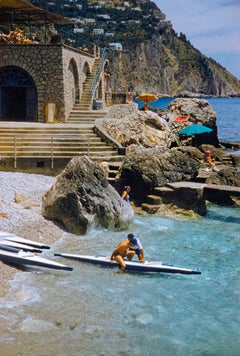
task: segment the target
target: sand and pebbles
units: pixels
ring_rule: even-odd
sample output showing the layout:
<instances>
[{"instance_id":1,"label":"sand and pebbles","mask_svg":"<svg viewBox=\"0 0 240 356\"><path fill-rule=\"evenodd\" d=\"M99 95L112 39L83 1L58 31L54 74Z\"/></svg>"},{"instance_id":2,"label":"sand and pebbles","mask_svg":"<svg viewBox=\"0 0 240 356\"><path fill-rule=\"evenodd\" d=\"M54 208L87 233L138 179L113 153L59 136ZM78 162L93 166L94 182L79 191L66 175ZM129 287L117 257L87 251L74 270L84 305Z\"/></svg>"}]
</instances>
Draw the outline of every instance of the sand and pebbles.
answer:
<instances>
[{"instance_id":1,"label":"sand and pebbles","mask_svg":"<svg viewBox=\"0 0 240 356\"><path fill-rule=\"evenodd\" d=\"M43 195L55 182L57 178L41 175L10 172L0 172L0 212L7 213L6 217L0 217L0 231L5 231L13 233L19 236L48 244L52 244L62 236L63 230L51 221L44 219L41 214L41 199ZM5 295L10 285L9 282L19 270L15 268L0 262L0 297Z\"/></svg>"}]
</instances>

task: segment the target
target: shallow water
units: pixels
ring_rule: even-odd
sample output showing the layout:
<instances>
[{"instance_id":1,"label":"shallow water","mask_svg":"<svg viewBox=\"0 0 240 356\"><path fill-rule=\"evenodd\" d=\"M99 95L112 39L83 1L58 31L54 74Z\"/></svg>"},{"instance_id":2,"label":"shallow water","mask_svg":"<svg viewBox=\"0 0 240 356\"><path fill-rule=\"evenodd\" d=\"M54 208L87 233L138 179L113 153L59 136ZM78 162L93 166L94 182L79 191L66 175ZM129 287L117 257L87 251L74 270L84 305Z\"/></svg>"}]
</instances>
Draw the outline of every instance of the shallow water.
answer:
<instances>
[{"instance_id":1,"label":"shallow water","mask_svg":"<svg viewBox=\"0 0 240 356\"><path fill-rule=\"evenodd\" d=\"M0 344L1 356L17 356L26 355L43 356L52 355L65 356L126 355L149 356L198 355L239 356L240 338L239 320L240 284L240 265L239 250L240 220L239 209L225 208L210 206L207 217L196 219L184 220L151 216L136 216L129 231L121 232L112 232L100 230L92 230L88 235L79 237L67 234L48 251L43 254L51 258L55 252L63 252L89 254L109 254L115 246L130 230L140 237L146 251L146 260L159 260L179 266L202 270L202 275L140 274L125 273L121 275L115 270L55 257L53 259L74 266L73 272L44 270L17 274L12 284L12 289L8 297L0 300Z\"/></svg>"}]
</instances>

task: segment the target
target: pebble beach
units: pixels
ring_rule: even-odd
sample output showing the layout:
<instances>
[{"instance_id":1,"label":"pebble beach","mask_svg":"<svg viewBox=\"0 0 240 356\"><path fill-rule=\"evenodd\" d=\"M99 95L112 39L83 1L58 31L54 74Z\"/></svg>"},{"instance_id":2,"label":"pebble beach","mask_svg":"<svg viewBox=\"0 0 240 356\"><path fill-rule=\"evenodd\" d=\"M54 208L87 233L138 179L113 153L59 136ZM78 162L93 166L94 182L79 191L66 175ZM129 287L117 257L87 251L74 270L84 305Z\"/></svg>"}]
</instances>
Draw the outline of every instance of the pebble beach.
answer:
<instances>
[{"instance_id":1,"label":"pebble beach","mask_svg":"<svg viewBox=\"0 0 240 356\"><path fill-rule=\"evenodd\" d=\"M6 231L28 239L45 243L51 245L61 237L63 230L53 222L46 219L41 215L41 202L43 194L55 183L56 178L42 175L11 172L0 172L0 212L6 214L6 217L0 217L0 231ZM3 297L7 292L10 286L10 282L19 269L0 262L0 297Z\"/></svg>"}]
</instances>

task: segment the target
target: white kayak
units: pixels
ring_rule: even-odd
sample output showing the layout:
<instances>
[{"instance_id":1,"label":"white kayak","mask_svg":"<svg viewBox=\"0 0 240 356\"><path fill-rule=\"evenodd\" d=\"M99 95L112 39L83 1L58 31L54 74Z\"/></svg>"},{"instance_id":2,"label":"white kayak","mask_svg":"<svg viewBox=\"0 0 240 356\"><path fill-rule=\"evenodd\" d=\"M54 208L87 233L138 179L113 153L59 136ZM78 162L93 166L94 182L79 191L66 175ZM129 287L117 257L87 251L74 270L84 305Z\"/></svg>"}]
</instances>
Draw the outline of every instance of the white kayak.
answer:
<instances>
[{"instance_id":1,"label":"white kayak","mask_svg":"<svg viewBox=\"0 0 240 356\"><path fill-rule=\"evenodd\" d=\"M14 251L15 249L15 252L20 250L27 251L35 253L42 253L42 249L41 249L24 244L22 244L6 240L0 240L0 249L8 250L10 251Z\"/></svg>"},{"instance_id":2,"label":"white kayak","mask_svg":"<svg viewBox=\"0 0 240 356\"><path fill-rule=\"evenodd\" d=\"M27 245L34 247L37 247L43 249L50 249L50 246L34 241L20 237L19 237L15 235L8 235L10 236L5 236L4 239L5 240L17 243L19 243ZM2 236L1 234L0 237Z\"/></svg>"},{"instance_id":3,"label":"white kayak","mask_svg":"<svg viewBox=\"0 0 240 356\"><path fill-rule=\"evenodd\" d=\"M73 268L51 260L44 258L38 256L30 252L25 252L21 250L18 252L13 252L2 250L0 250L0 261L11 264L16 265L29 265L42 267L54 269L65 270L71 271Z\"/></svg>"},{"instance_id":4,"label":"white kayak","mask_svg":"<svg viewBox=\"0 0 240 356\"><path fill-rule=\"evenodd\" d=\"M170 273L193 274L201 274L201 272L196 270L189 269L168 265L164 264L161 262L149 262L147 261L143 263L136 261L126 261L126 271L133 272L147 272ZM110 257L104 256L95 256L83 255L60 253L56 253L53 255L71 259L86 262L103 266L108 267L119 267L119 265L115 260L112 264L110 261Z\"/></svg>"}]
</instances>

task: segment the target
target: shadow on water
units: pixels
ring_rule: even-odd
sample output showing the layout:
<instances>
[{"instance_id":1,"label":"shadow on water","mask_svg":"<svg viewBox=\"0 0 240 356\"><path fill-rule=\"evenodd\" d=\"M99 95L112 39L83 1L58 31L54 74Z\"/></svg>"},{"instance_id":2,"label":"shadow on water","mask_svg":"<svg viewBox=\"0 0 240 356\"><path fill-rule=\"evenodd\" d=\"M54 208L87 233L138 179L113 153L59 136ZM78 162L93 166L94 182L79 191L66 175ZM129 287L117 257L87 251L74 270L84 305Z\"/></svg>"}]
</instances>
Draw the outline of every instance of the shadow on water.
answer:
<instances>
[{"instance_id":1,"label":"shadow on water","mask_svg":"<svg viewBox=\"0 0 240 356\"><path fill-rule=\"evenodd\" d=\"M239 211L240 209L238 207L234 212L232 208L229 212L226 207L226 209L225 210L224 208L225 214L222 213L222 209L221 211L217 209L218 210L210 210L207 214L205 218L209 220L221 221L222 222L231 223L240 224L240 216Z\"/></svg>"}]
</instances>

